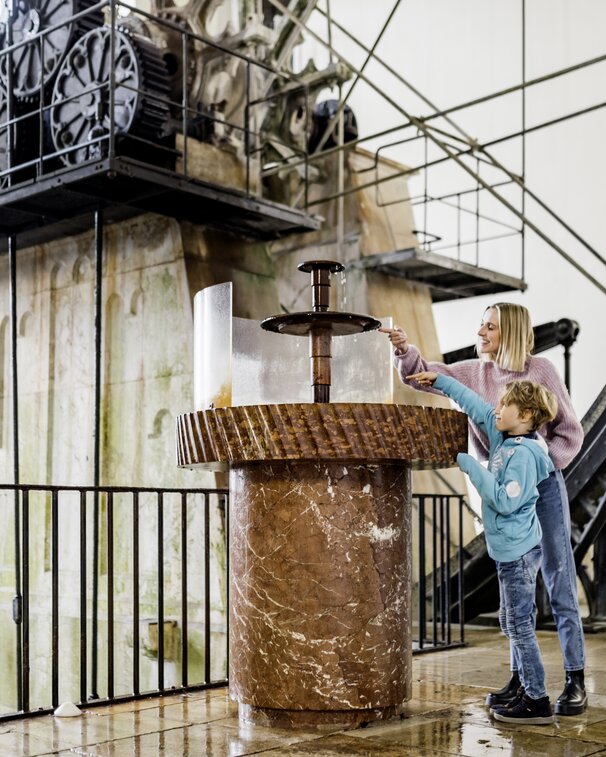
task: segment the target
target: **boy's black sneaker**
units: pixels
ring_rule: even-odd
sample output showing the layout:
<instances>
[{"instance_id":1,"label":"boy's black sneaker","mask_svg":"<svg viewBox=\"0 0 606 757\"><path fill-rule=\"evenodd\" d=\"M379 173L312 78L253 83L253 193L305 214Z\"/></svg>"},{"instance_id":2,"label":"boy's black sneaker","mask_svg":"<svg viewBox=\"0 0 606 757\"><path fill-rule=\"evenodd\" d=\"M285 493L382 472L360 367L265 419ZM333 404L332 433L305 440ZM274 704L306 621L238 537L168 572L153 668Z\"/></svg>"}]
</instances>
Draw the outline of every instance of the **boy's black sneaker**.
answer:
<instances>
[{"instance_id":1,"label":"boy's black sneaker","mask_svg":"<svg viewBox=\"0 0 606 757\"><path fill-rule=\"evenodd\" d=\"M516 695L515 698L506 704L496 704L489 707L489 713L493 715L497 711L504 710L508 710L512 707L518 704L522 699L524 695L525 691L524 687L520 686Z\"/></svg>"},{"instance_id":2,"label":"boy's black sneaker","mask_svg":"<svg viewBox=\"0 0 606 757\"><path fill-rule=\"evenodd\" d=\"M512 675L510 681L501 689L497 691L488 693L485 702L489 707L496 705L506 705L516 698L521 682L517 671L512 671Z\"/></svg>"},{"instance_id":3,"label":"boy's black sneaker","mask_svg":"<svg viewBox=\"0 0 606 757\"><path fill-rule=\"evenodd\" d=\"M493 712L494 720L516 724L542 725L552 724L555 720L548 696L543 697L539 699L532 699L525 694L521 700L512 707L505 709L501 709Z\"/></svg>"}]
</instances>

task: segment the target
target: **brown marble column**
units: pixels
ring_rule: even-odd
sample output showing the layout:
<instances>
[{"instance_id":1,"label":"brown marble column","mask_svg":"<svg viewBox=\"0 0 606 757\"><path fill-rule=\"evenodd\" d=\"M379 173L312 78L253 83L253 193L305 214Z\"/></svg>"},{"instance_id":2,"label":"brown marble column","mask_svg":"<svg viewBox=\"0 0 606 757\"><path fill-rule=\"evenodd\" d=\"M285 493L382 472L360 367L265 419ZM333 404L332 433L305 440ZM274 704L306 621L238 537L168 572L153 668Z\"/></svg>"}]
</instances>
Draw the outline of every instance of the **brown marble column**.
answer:
<instances>
[{"instance_id":1,"label":"brown marble column","mask_svg":"<svg viewBox=\"0 0 606 757\"><path fill-rule=\"evenodd\" d=\"M230 693L240 704L240 717L255 723L296 726L335 723L354 725L395 715L410 695L411 668L410 595L410 466L407 462L371 464L330 461L314 462L279 461L233 465L230 474Z\"/></svg>"}]
</instances>

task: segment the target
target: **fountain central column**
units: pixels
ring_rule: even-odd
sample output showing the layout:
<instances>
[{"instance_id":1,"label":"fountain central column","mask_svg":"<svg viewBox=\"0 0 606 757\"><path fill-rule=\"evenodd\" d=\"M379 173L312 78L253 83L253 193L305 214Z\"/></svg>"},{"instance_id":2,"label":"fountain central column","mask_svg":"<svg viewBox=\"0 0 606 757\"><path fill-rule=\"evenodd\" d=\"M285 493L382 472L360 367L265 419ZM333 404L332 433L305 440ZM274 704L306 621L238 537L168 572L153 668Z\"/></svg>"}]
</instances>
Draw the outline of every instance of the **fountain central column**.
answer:
<instances>
[{"instance_id":1,"label":"fountain central column","mask_svg":"<svg viewBox=\"0 0 606 757\"><path fill-rule=\"evenodd\" d=\"M330 399L331 373L331 354L332 332L330 328L315 327L310 332L310 352L311 374L311 384L313 388L313 394L314 402L328 403Z\"/></svg>"},{"instance_id":2,"label":"fountain central column","mask_svg":"<svg viewBox=\"0 0 606 757\"><path fill-rule=\"evenodd\" d=\"M330 401L331 372L331 359L332 325L313 325L313 318L309 333L310 339L311 381L314 402L321 402L326 403ZM309 261L298 266L299 270L311 273L312 307L312 313L325 313L329 310L330 296L330 275L345 270L343 265L333 261Z\"/></svg>"}]
</instances>

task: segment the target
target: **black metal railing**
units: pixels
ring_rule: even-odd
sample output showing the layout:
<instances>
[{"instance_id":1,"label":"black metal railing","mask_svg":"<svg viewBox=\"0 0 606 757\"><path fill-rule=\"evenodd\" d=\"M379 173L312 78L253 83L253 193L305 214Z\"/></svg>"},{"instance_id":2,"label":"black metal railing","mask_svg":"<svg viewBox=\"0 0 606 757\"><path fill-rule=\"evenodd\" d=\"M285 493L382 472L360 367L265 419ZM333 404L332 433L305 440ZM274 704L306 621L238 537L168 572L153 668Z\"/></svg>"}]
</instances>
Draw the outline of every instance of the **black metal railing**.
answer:
<instances>
[{"instance_id":1,"label":"black metal railing","mask_svg":"<svg viewBox=\"0 0 606 757\"><path fill-rule=\"evenodd\" d=\"M227 683L227 590L221 577L227 574L227 491L219 489L180 489L158 488L21 486L4 485L0 487L0 499L4 493L7 507L18 501L15 517L21 563L21 582L13 601L12 614L21 653L15 664L15 683L6 674L0 692L1 720L25 714L45 714L64 701L90 706L164 693L219 686ZM220 618L219 641L213 639L211 617L213 572ZM97 514L100 543L96 580L90 565L95 565L91 526ZM141 629L141 621L146 619L150 640L146 645ZM225 558L213 559L211 540ZM172 662L172 681L166 678L165 667ZM189 652L194 649L198 663L192 666ZM192 589L193 574L203 585ZM196 625L196 639L190 639L191 626Z\"/></svg>"},{"instance_id":2,"label":"black metal railing","mask_svg":"<svg viewBox=\"0 0 606 757\"><path fill-rule=\"evenodd\" d=\"M4 523L14 514L19 579L11 610L0 607L0 624L14 623L17 637L14 681L6 674L0 684L0 721L50 712L65 700L89 707L151 696L227 685L228 660L228 491L223 489L199 489L1 485L0 506L6 505ZM413 648L416 653L464 644L463 617L458 618L458 629L451 624L451 610L463 595L462 579L463 497L458 495L415 495L416 526L413 530L414 575ZM457 562L460 579L452 585L451 562ZM213 600L218 607L218 627L213 638ZM94 549L93 532L98 535L98 550ZM144 621L150 638L145 642Z\"/></svg>"},{"instance_id":3,"label":"black metal railing","mask_svg":"<svg viewBox=\"0 0 606 757\"><path fill-rule=\"evenodd\" d=\"M463 574L464 548L464 530L463 515L466 505L464 495L415 494L413 498L417 518L416 541L413 534L413 550L417 564L413 571L417 578L413 586L413 651L419 653L464 645L464 613L458 609L463 607L461 600L464 595Z\"/></svg>"}]
</instances>

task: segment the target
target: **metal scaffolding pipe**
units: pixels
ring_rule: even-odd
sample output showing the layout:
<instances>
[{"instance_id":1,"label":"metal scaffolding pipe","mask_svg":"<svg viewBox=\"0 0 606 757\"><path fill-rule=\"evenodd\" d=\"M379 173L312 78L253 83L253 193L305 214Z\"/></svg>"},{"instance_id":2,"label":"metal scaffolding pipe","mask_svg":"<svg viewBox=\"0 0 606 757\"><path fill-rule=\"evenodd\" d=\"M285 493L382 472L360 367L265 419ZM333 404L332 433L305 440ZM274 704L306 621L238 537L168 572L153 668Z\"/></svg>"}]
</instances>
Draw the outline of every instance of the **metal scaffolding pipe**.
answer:
<instances>
[{"instance_id":1,"label":"metal scaffolding pipe","mask_svg":"<svg viewBox=\"0 0 606 757\"><path fill-rule=\"evenodd\" d=\"M449 114L472 107L497 98L549 81L553 79L602 62L606 62L606 55L596 57L527 81L523 79L522 83L491 93L440 111L434 104L400 74L376 54L373 54L374 60L381 65L391 74L434 110L432 114L425 117L426 121L442 117L446 120L458 131L469 139L470 138L459 125L447 118ZM332 18L332 24L366 53L369 49L362 42ZM318 6L317 11L323 15L327 14Z\"/></svg>"},{"instance_id":2,"label":"metal scaffolding pipe","mask_svg":"<svg viewBox=\"0 0 606 757\"><path fill-rule=\"evenodd\" d=\"M400 4L401 0L396 1L389 15L383 25L371 48L367 52L367 56L359 70L355 72L356 76L344 98L340 98L337 111L327 125L323 134L314 152L320 152L333 132L342 114L346 104L355 87L362 77L363 71L374 56L374 52L389 24ZM329 53L333 54L332 46Z\"/></svg>"},{"instance_id":3,"label":"metal scaffolding pipe","mask_svg":"<svg viewBox=\"0 0 606 757\"><path fill-rule=\"evenodd\" d=\"M606 287L581 266L553 240L494 189L462 161L459 155L452 152L450 148L434 135L421 118L415 118L398 103L381 90L379 85L369 79L346 58L335 50L335 55L374 90L379 94L392 106L428 137L432 142L467 173L475 179L478 183L539 236L544 241L589 281L601 291L606 294ZM320 36L300 22L294 14L278 0L269 0L273 5L290 18L326 48L327 44ZM508 169L503 168L504 172L509 175ZM499 167L499 163L495 162L495 166Z\"/></svg>"}]
</instances>

